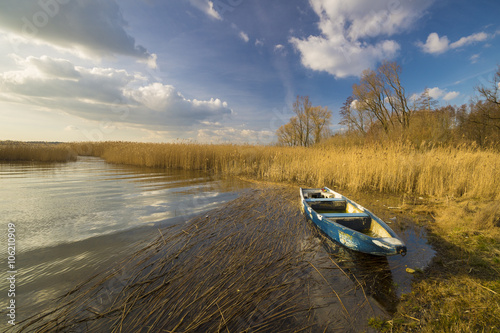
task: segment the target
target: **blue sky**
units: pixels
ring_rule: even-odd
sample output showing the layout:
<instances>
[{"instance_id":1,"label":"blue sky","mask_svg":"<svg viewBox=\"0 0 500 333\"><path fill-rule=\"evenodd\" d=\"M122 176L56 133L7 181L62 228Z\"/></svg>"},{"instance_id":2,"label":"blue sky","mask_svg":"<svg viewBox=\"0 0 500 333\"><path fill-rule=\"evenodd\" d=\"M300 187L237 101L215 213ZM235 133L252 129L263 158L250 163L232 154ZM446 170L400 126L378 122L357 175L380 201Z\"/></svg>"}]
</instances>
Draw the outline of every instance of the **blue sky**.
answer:
<instances>
[{"instance_id":1,"label":"blue sky","mask_svg":"<svg viewBox=\"0 0 500 333\"><path fill-rule=\"evenodd\" d=\"M462 105L474 98L474 87L488 82L500 62L500 2L493 0L466 1L462 0L350 0L178 0L172 1L150 0L7 0L0 3L0 139L62 141L117 140L168 142L180 139L203 142L266 143L274 141L274 132L292 116L291 105L297 95L308 95L314 105L328 106L333 112L332 130L339 130L339 108L349 95L363 70L376 67L383 60L397 61L403 68L402 81L409 96L422 93L425 89L442 104Z\"/></svg>"}]
</instances>

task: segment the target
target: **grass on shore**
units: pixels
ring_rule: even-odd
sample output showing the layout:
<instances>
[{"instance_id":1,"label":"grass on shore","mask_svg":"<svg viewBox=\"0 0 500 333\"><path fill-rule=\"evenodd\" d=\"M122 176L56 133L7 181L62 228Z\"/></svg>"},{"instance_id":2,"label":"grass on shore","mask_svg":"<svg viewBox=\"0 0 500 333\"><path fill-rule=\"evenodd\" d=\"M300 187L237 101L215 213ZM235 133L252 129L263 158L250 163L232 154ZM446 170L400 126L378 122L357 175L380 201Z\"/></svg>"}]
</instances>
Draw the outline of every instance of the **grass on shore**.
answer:
<instances>
[{"instance_id":1,"label":"grass on shore","mask_svg":"<svg viewBox=\"0 0 500 333\"><path fill-rule=\"evenodd\" d=\"M431 205L426 208L434 210L435 220L428 224L432 245L437 249L437 254L430 266L423 272L418 275L412 286L412 293L403 296L397 312L392 320L386 323L386 331L399 332L500 332L500 203L495 200L462 200Z\"/></svg>"},{"instance_id":2,"label":"grass on shore","mask_svg":"<svg viewBox=\"0 0 500 333\"><path fill-rule=\"evenodd\" d=\"M210 172L217 175L246 177L252 179L318 186L326 185L357 191L375 191L441 197L493 199L500 200L500 152L464 147L443 147L419 149L409 145L390 143L383 145L373 144L361 146L349 146L332 144L308 148L221 144L217 145L186 143L156 144L152 143L110 142L58 144L28 143L7 143L0 144L0 160L51 161L74 161L77 155L98 156L111 163L173 169L198 170Z\"/></svg>"}]
</instances>

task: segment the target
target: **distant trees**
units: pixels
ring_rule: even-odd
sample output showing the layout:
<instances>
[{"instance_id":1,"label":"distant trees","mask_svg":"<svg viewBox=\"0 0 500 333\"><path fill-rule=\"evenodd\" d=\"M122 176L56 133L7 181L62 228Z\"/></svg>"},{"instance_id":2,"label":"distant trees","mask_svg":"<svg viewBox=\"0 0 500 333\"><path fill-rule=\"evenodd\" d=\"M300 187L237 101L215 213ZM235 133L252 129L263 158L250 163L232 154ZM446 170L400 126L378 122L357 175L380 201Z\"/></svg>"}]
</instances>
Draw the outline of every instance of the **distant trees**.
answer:
<instances>
[{"instance_id":1,"label":"distant trees","mask_svg":"<svg viewBox=\"0 0 500 333\"><path fill-rule=\"evenodd\" d=\"M276 132L279 144L289 146L304 146L306 147L319 142L330 134L329 126L331 122L332 113L327 107L317 106L313 106L308 96L298 97L297 98L293 105L293 111L295 115L292 117L288 123L280 127Z\"/></svg>"},{"instance_id":2,"label":"distant trees","mask_svg":"<svg viewBox=\"0 0 500 333\"><path fill-rule=\"evenodd\" d=\"M401 140L420 146L439 144L452 144L473 143L481 147L496 147L500 149L500 65L489 84L477 86L478 99L473 102L459 106L440 106L431 96L428 88L419 96L408 97L400 79L401 67L395 62L384 61L376 70L367 69L361 74L360 82L352 86L352 96L348 97L340 109L340 124L346 127L344 134L337 134L336 137L344 136L347 140L356 138L357 142L382 139ZM329 127L333 113L326 107L313 106L308 96L298 96L293 105L294 115L287 124L280 127L276 132L279 145L307 147L317 143L331 135Z\"/></svg>"},{"instance_id":3,"label":"distant trees","mask_svg":"<svg viewBox=\"0 0 500 333\"><path fill-rule=\"evenodd\" d=\"M408 97L400 80L401 68L396 62L383 62L375 71L368 69L363 72L359 83L353 85L352 96L348 97L340 110L341 120L339 124L344 125L348 133L377 140L381 138L395 139L408 141L418 145L424 142L435 144L446 144L466 142L474 142L479 146L496 146L500 149L500 65L489 84L477 86L476 90L479 96L477 100L467 105L439 107L438 102L431 97L427 88L420 96Z\"/></svg>"}]
</instances>

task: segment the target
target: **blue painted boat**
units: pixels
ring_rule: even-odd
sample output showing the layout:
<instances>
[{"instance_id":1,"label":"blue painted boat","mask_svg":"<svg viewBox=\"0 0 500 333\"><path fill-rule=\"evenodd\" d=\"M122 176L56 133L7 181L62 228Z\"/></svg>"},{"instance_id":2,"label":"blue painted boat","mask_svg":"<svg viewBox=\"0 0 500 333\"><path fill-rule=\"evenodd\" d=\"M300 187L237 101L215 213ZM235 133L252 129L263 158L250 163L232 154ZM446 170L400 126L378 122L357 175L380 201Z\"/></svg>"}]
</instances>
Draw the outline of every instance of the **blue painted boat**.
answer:
<instances>
[{"instance_id":1,"label":"blue painted boat","mask_svg":"<svg viewBox=\"0 0 500 333\"><path fill-rule=\"evenodd\" d=\"M312 220L329 238L346 247L353 250L377 256L387 256L399 254L405 255L407 250L404 243L388 225L365 208L342 195L324 186L323 188L311 189L300 188L300 193L303 211L308 219Z\"/></svg>"}]
</instances>

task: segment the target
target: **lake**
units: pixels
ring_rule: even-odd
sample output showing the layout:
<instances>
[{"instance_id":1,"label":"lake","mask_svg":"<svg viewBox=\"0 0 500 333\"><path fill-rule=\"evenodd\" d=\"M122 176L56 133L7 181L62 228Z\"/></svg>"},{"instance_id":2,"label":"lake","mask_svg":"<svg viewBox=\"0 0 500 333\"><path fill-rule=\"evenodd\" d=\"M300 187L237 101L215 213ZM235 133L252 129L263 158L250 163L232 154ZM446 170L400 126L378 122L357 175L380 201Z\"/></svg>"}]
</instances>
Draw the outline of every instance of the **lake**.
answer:
<instances>
[{"instance_id":1,"label":"lake","mask_svg":"<svg viewBox=\"0 0 500 333\"><path fill-rule=\"evenodd\" d=\"M160 227L183 223L193 216L209 210L235 198L249 184L236 180L216 180L204 173L175 170L161 170L109 164L102 159L91 157L79 157L76 163L0 163L0 207L3 235L7 235L7 224L15 224L16 246L16 257L15 261L16 283L17 322L43 308L51 299L123 258L158 237ZM7 294L8 281L4 279L0 282L1 292ZM7 267L7 259L5 255L0 258L0 267Z\"/></svg>"}]
</instances>

